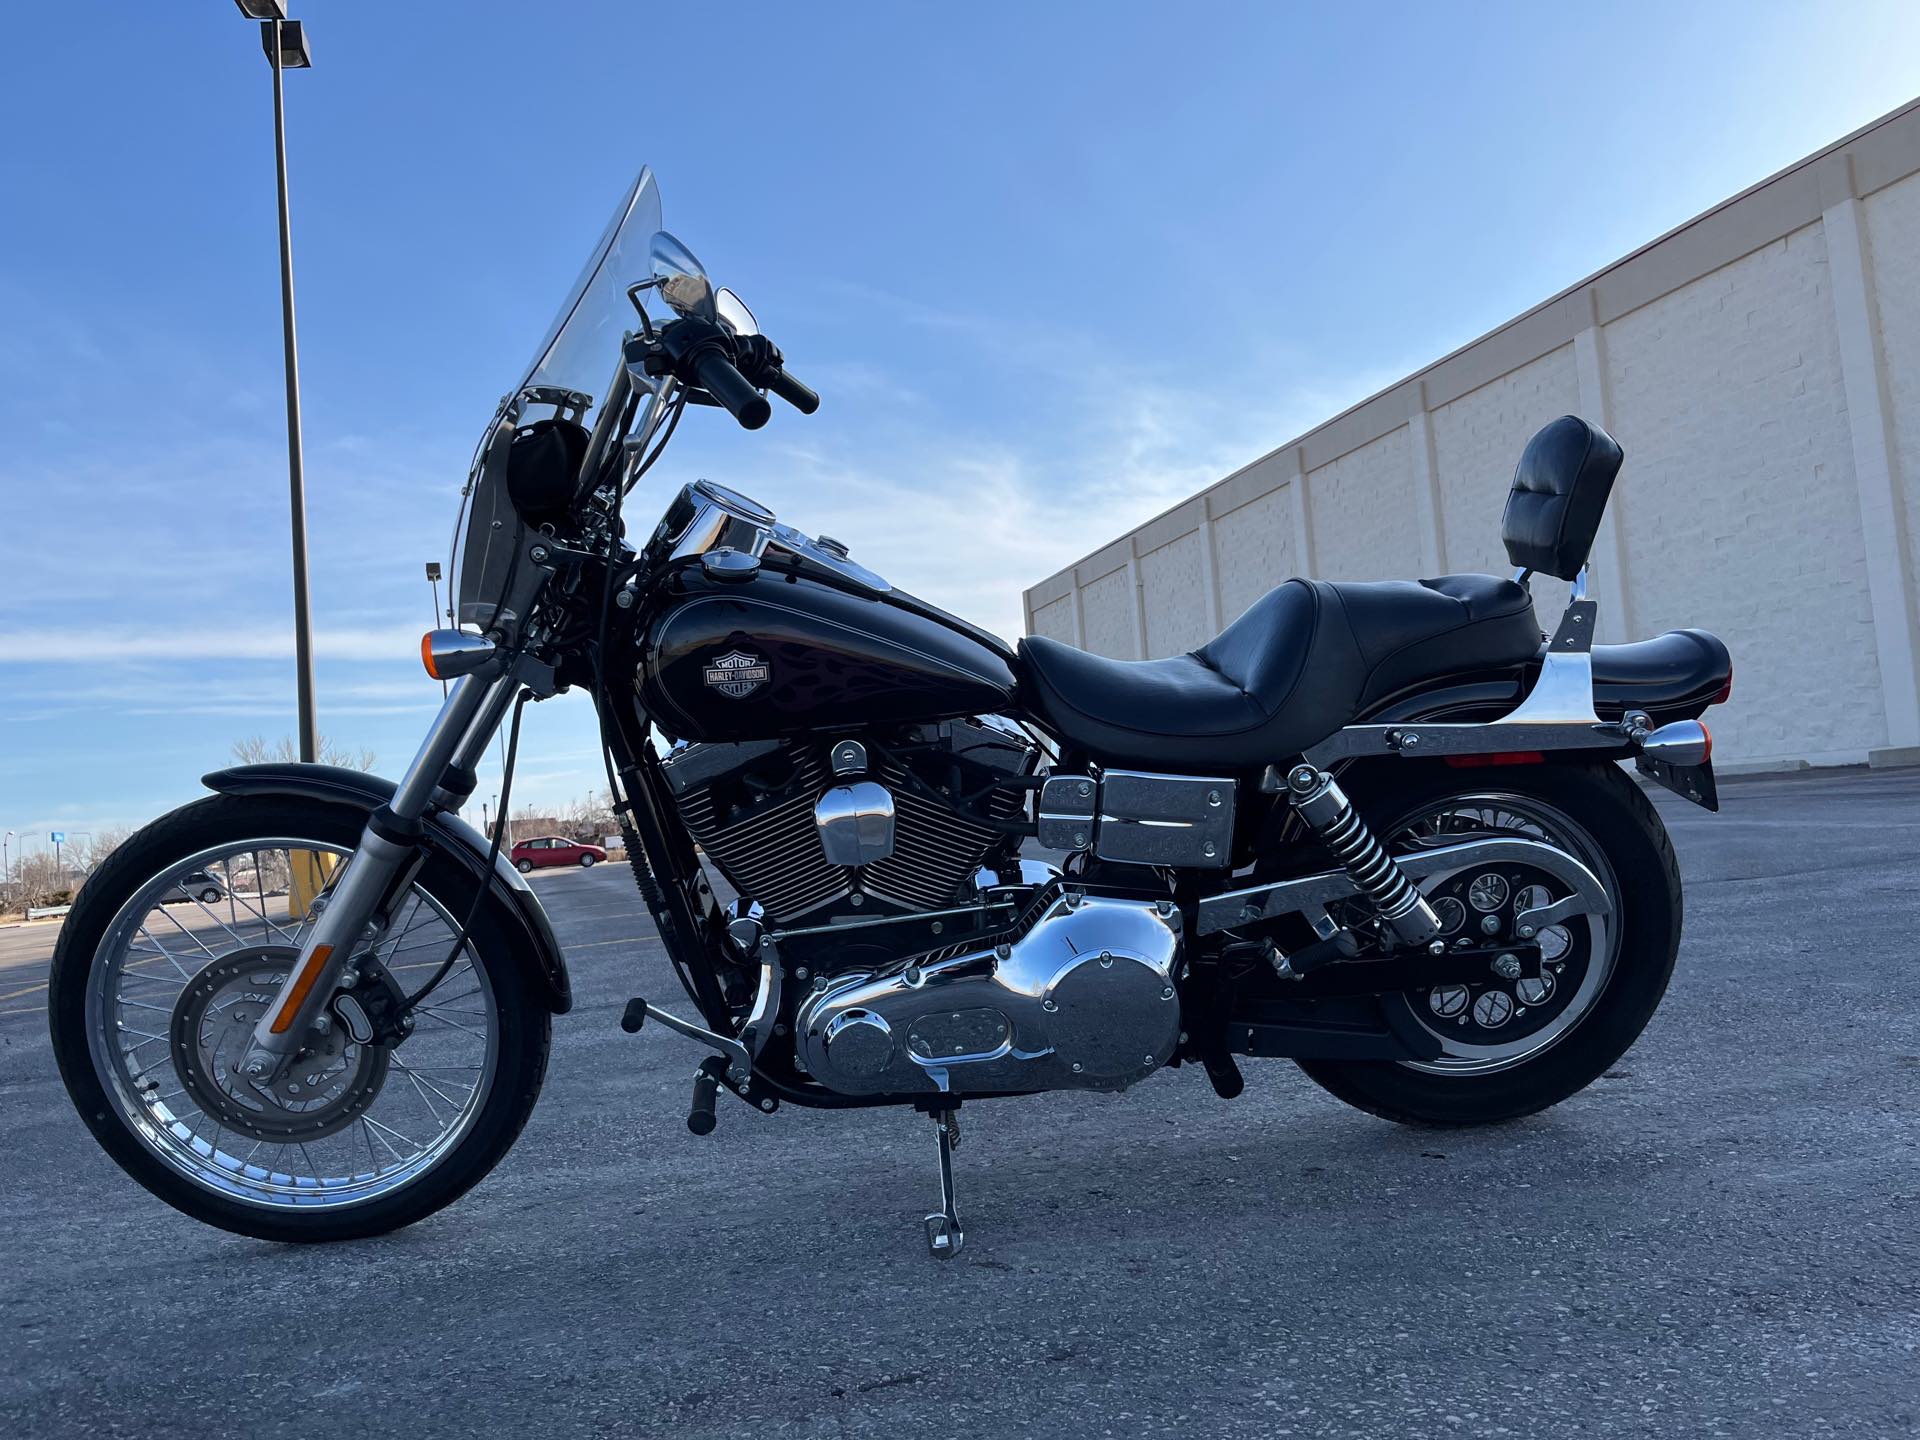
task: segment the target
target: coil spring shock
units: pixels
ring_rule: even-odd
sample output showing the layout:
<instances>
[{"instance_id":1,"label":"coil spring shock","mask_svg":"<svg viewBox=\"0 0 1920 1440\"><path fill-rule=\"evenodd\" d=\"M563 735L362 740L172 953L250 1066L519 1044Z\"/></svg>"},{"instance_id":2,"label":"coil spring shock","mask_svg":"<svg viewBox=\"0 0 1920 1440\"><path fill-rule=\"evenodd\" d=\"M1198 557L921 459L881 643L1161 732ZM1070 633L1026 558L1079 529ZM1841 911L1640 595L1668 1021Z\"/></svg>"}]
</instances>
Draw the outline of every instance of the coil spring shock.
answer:
<instances>
[{"instance_id":1,"label":"coil spring shock","mask_svg":"<svg viewBox=\"0 0 1920 1440\"><path fill-rule=\"evenodd\" d=\"M1290 770L1287 780L1291 803L1375 907L1394 934L1404 945L1423 945L1438 935L1441 927L1435 912L1390 856L1329 773L1303 763Z\"/></svg>"}]
</instances>

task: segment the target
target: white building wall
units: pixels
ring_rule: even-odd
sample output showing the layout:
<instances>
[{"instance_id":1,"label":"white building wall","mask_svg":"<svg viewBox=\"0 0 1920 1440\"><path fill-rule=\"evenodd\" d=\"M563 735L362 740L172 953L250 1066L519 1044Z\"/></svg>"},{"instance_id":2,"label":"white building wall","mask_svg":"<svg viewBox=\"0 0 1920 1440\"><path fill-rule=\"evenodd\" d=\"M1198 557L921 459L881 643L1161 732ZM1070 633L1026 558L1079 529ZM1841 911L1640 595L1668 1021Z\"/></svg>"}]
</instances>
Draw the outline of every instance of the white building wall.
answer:
<instances>
[{"instance_id":1,"label":"white building wall","mask_svg":"<svg viewBox=\"0 0 1920 1440\"><path fill-rule=\"evenodd\" d=\"M1423 568L1420 535L1416 525L1407 429L1402 427L1311 471L1307 478L1316 577L1338 580L1366 580L1417 574Z\"/></svg>"},{"instance_id":2,"label":"white building wall","mask_svg":"<svg viewBox=\"0 0 1920 1440\"><path fill-rule=\"evenodd\" d=\"M1720 711L1715 735L1729 755L1853 758L1887 743L1855 481L1823 234L1815 224L1618 320L1606 330L1615 426L1630 459L1617 486L1637 623L1647 634L1698 624L1726 638L1736 651L1738 702Z\"/></svg>"},{"instance_id":3,"label":"white building wall","mask_svg":"<svg viewBox=\"0 0 1920 1440\"><path fill-rule=\"evenodd\" d=\"M1550 419L1582 409L1572 346L1568 345L1433 410L1431 420L1440 484L1444 566L1448 572L1504 572L1510 569L1499 540L1499 523L1517 459L1528 438Z\"/></svg>"},{"instance_id":4,"label":"white building wall","mask_svg":"<svg viewBox=\"0 0 1920 1440\"><path fill-rule=\"evenodd\" d=\"M1863 205L1876 297L1876 308L1889 401L1894 422L1896 461L1905 508L1908 574L1920 577L1920 175L1915 175L1868 196Z\"/></svg>"},{"instance_id":5,"label":"white building wall","mask_svg":"<svg viewBox=\"0 0 1920 1440\"><path fill-rule=\"evenodd\" d=\"M1240 615L1269 589L1274 576L1287 577L1306 571L1304 557L1296 555L1291 512L1292 486L1292 481L1218 517L1213 522L1221 590L1221 612L1228 621Z\"/></svg>"},{"instance_id":6,"label":"white building wall","mask_svg":"<svg viewBox=\"0 0 1920 1440\"><path fill-rule=\"evenodd\" d=\"M1720 633L1737 657L1734 701L1714 713L1718 757L1738 765L1920 761L1920 605L1920 214L1920 101L1711 211L1434 365L1279 449L1028 592L1029 629L1116 656L1166 655L1195 647L1292 573L1366 580L1507 569L1497 529L1513 467L1528 437L1556 415L1575 412L1608 426L1628 457L1592 561L1605 641L1697 624ZM1536 586L1543 624L1557 618L1565 586Z\"/></svg>"}]
</instances>

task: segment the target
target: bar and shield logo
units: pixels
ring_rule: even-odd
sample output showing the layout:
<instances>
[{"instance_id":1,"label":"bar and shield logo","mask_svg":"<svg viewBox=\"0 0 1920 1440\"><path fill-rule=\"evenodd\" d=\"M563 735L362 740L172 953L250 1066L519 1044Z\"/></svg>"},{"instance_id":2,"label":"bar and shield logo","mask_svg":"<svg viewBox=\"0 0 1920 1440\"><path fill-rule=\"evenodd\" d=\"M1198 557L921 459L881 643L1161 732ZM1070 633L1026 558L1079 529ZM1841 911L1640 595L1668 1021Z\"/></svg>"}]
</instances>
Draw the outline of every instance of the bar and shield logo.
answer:
<instances>
[{"instance_id":1,"label":"bar and shield logo","mask_svg":"<svg viewBox=\"0 0 1920 1440\"><path fill-rule=\"evenodd\" d=\"M730 698L745 698L764 686L770 678L771 668L766 660L745 651L735 650L718 656L705 667L705 685Z\"/></svg>"}]
</instances>

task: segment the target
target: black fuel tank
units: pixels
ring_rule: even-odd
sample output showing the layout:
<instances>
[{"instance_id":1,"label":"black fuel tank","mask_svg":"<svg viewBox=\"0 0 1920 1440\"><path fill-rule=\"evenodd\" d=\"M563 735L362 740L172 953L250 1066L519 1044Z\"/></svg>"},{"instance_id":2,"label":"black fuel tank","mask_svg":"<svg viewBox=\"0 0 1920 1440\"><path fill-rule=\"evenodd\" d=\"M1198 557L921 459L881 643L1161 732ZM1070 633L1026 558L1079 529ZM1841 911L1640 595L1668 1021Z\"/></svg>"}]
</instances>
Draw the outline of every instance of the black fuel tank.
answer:
<instances>
[{"instance_id":1,"label":"black fuel tank","mask_svg":"<svg viewBox=\"0 0 1920 1440\"><path fill-rule=\"evenodd\" d=\"M639 644L638 671L642 703L662 728L679 737L701 742L761 739L844 726L916 722L1004 711L1011 704L1015 683L1010 654L990 637L898 592L882 595L848 589L768 567L746 580L720 582L689 566L668 581Z\"/></svg>"}]
</instances>

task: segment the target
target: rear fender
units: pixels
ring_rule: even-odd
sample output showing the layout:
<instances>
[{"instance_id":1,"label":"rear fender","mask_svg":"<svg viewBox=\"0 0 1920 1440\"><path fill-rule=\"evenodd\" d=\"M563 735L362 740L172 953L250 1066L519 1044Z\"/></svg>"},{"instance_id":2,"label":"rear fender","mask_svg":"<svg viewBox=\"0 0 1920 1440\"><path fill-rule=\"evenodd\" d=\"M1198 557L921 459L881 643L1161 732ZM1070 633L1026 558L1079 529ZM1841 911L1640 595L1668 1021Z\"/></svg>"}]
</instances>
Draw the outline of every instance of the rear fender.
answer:
<instances>
[{"instance_id":1,"label":"rear fender","mask_svg":"<svg viewBox=\"0 0 1920 1440\"><path fill-rule=\"evenodd\" d=\"M314 764L272 763L228 768L205 775L202 782L217 793L237 795L291 795L350 806L369 813L388 803L396 790L395 782L347 768ZM489 886L498 916L514 930L524 952L531 955L540 968L550 1012L563 1015L573 1007L570 978L562 951L542 904L524 879L502 855L496 857ZM452 813L440 812L427 818L423 842L431 849L460 861L477 879L486 878L487 839Z\"/></svg>"}]
</instances>

